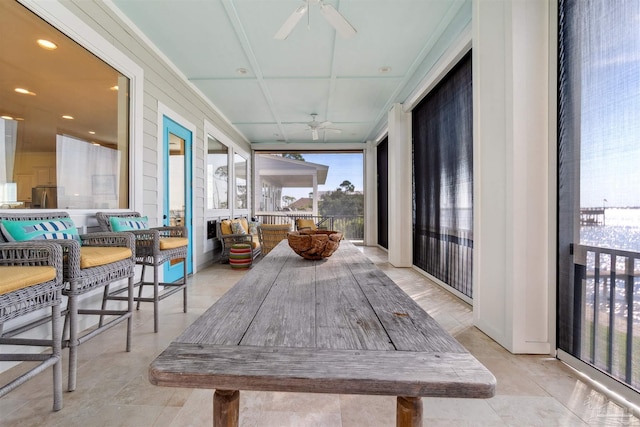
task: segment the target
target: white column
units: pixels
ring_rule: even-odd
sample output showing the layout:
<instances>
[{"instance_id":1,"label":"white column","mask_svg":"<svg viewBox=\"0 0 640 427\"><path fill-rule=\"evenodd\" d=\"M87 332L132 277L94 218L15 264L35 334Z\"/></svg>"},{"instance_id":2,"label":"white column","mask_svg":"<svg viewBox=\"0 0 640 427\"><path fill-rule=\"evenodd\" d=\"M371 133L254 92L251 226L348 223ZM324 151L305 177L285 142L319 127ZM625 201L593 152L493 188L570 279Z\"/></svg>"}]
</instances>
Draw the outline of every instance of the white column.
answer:
<instances>
[{"instance_id":1,"label":"white column","mask_svg":"<svg viewBox=\"0 0 640 427\"><path fill-rule=\"evenodd\" d=\"M412 267L412 163L411 140L411 113L404 113L401 104L394 104L388 116L389 129L388 138L389 157L388 162L388 184L389 188L388 201L389 205L388 228L388 260L394 267Z\"/></svg>"},{"instance_id":2,"label":"white column","mask_svg":"<svg viewBox=\"0 0 640 427\"><path fill-rule=\"evenodd\" d=\"M314 172L312 176L313 182L313 196L312 211L313 211L312 215L314 216L318 216L318 187L317 172L318 171Z\"/></svg>"},{"instance_id":3,"label":"white column","mask_svg":"<svg viewBox=\"0 0 640 427\"><path fill-rule=\"evenodd\" d=\"M473 300L475 325L511 352L544 354L552 352L550 296L554 281L550 256L554 243L551 230L552 169L549 158L551 146L549 120L551 108L550 89L550 42L551 26L549 1L474 0L473 11L474 167L474 279Z\"/></svg>"},{"instance_id":4,"label":"white column","mask_svg":"<svg viewBox=\"0 0 640 427\"><path fill-rule=\"evenodd\" d=\"M367 141L366 147L364 153L364 171L365 175L364 188L364 223L365 227L364 232L364 245L376 245L378 240L377 231L377 225L378 221L377 214L377 167L376 163L377 155L377 148L373 141Z\"/></svg>"}]
</instances>

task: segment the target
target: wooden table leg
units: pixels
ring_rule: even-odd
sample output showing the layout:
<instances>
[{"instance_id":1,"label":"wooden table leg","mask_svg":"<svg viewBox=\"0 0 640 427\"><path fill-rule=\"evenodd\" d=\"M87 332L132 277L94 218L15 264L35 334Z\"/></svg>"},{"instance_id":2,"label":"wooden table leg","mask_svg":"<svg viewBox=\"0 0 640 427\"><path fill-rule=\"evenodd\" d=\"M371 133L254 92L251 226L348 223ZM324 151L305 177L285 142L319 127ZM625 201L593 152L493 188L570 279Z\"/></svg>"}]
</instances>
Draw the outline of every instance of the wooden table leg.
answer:
<instances>
[{"instance_id":1,"label":"wooden table leg","mask_svg":"<svg viewBox=\"0 0 640 427\"><path fill-rule=\"evenodd\" d=\"M422 415L423 411L422 400L420 397L407 397L397 396L397 408L396 427L422 427Z\"/></svg>"},{"instance_id":2,"label":"wooden table leg","mask_svg":"<svg viewBox=\"0 0 640 427\"><path fill-rule=\"evenodd\" d=\"M235 390L218 390L216 389L214 393L213 404L213 427L238 427L239 413L239 391Z\"/></svg>"}]
</instances>

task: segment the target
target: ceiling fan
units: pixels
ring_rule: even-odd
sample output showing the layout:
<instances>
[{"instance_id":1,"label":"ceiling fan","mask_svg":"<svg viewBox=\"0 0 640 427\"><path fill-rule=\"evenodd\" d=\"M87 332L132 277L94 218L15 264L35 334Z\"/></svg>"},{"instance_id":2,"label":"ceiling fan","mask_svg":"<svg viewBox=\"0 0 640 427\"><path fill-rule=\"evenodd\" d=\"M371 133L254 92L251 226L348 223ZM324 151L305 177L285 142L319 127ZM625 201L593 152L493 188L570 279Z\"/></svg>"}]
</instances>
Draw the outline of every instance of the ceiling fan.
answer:
<instances>
[{"instance_id":1,"label":"ceiling fan","mask_svg":"<svg viewBox=\"0 0 640 427\"><path fill-rule=\"evenodd\" d=\"M332 5L323 3L323 0L303 0L304 4L298 7L287 19L282 26L274 36L275 40L283 40L287 38L293 30L302 17L307 13L308 23L309 27L309 6L312 4L319 4L321 13L325 18L343 38L350 38L356 35L356 31L353 27Z\"/></svg>"},{"instance_id":2,"label":"ceiling fan","mask_svg":"<svg viewBox=\"0 0 640 427\"><path fill-rule=\"evenodd\" d=\"M293 133L297 133L310 131L312 136L312 140L315 141L319 139L319 130L326 131L336 133L340 133L343 131L337 128L333 128L327 127L333 124L329 121L321 122L316 121L317 114L311 114L312 120L306 123L306 129L298 132Z\"/></svg>"}]
</instances>

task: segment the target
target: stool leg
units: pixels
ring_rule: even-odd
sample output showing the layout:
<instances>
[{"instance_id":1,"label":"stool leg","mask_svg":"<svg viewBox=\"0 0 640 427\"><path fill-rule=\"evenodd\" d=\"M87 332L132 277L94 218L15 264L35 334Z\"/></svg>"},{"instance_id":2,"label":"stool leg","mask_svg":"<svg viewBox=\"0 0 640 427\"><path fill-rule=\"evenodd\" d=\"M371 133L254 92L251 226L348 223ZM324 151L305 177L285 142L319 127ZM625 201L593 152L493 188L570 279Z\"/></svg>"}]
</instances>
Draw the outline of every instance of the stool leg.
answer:
<instances>
[{"instance_id":1,"label":"stool leg","mask_svg":"<svg viewBox=\"0 0 640 427\"><path fill-rule=\"evenodd\" d=\"M183 283L185 286L183 290L183 312L187 314L187 286L186 288L187 280L187 260L185 257L183 260L184 271L183 274Z\"/></svg>"},{"instance_id":2,"label":"stool leg","mask_svg":"<svg viewBox=\"0 0 640 427\"><path fill-rule=\"evenodd\" d=\"M131 347L131 340L133 321L134 292L134 278L132 275L128 280L128 305L127 307L130 314L127 320L127 326L126 347L126 351L130 353Z\"/></svg>"},{"instance_id":3,"label":"stool leg","mask_svg":"<svg viewBox=\"0 0 640 427\"><path fill-rule=\"evenodd\" d=\"M159 266L154 264L154 282L153 289L154 295L153 299L154 321L154 332L157 333L159 325L158 312L158 305L159 281L158 277L159 273Z\"/></svg>"},{"instance_id":4,"label":"stool leg","mask_svg":"<svg viewBox=\"0 0 640 427\"><path fill-rule=\"evenodd\" d=\"M52 352L53 356L58 358L57 362L53 365L53 395L54 399L53 404L53 410L57 411L63 408L62 381L62 362L61 347L62 333L61 302L52 307Z\"/></svg>"},{"instance_id":5,"label":"stool leg","mask_svg":"<svg viewBox=\"0 0 640 427\"><path fill-rule=\"evenodd\" d=\"M68 300L68 311L67 315L69 316L69 362L68 385L68 391L74 391L76 387L77 361L78 337L78 318L77 295L69 295Z\"/></svg>"},{"instance_id":6,"label":"stool leg","mask_svg":"<svg viewBox=\"0 0 640 427\"><path fill-rule=\"evenodd\" d=\"M101 307L101 311L105 312L106 308L107 299L109 295L109 284L108 284L104 286L103 294L103 298ZM99 318L99 327L102 327L103 323L103 319L104 315L102 313Z\"/></svg>"}]
</instances>

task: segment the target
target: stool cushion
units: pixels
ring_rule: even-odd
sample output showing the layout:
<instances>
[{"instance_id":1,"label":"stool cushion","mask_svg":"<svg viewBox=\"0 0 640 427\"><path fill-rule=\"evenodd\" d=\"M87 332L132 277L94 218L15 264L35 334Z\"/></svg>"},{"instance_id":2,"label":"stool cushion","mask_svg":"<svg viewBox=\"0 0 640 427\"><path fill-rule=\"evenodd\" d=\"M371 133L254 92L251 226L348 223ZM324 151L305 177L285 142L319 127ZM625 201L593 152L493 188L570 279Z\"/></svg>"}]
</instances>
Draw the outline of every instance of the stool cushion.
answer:
<instances>
[{"instance_id":1,"label":"stool cushion","mask_svg":"<svg viewBox=\"0 0 640 427\"><path fill-rule=\"evenodd\" d=\"M0 295L38 284L47 282L56 278L56 268L49 266L0 266L0 276L2 279L0 282Z\"/></svg>"},{"instance_id":2,"label":"stool cushion","mask_svg":"<svg viewBox=\"0 0 640 427\"><path fill-rule=\"evenodd\" d=\"M80 269L95 267L108 264L126 259L131 257L132 253L129 248L119 247L100 247L82 246L80 250Z\"/></svg>"},{"instance_id":3,"label":"stool cushion","mask_svg":"<svg viewBox=\"0 0 640 427\"><path fill-rule=\"evenodd\" d=\"M160 250L174 249L180 247L188 245L188 238L178 237L167 237L165 238L161 238L159 244Z\"/></svg>"}]
</instances>

